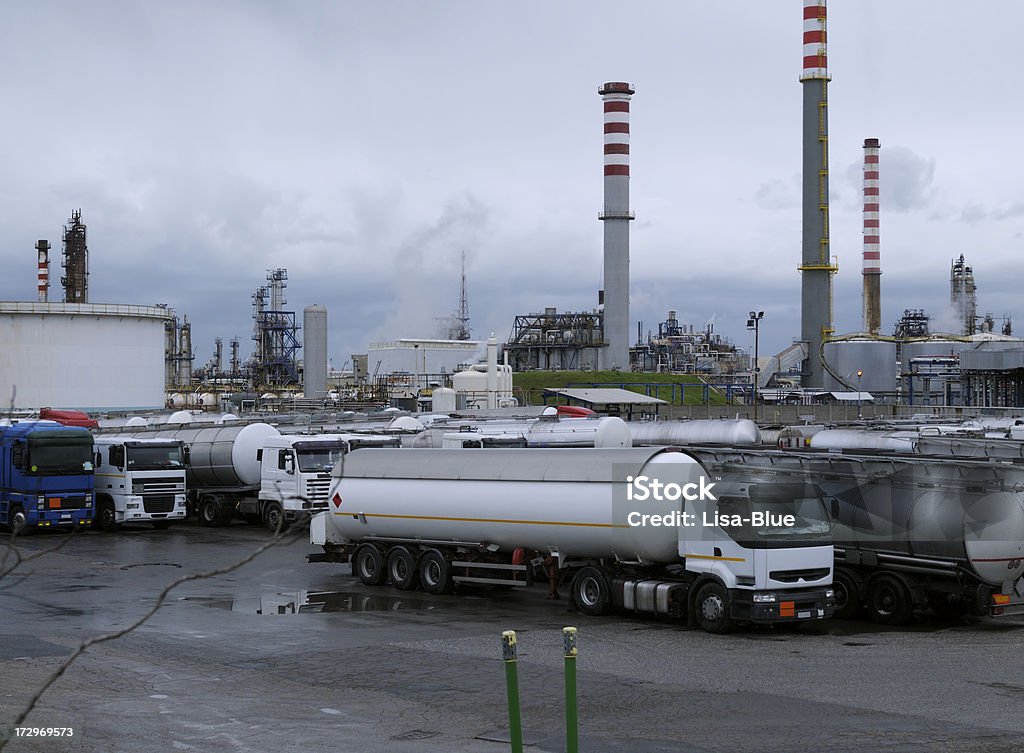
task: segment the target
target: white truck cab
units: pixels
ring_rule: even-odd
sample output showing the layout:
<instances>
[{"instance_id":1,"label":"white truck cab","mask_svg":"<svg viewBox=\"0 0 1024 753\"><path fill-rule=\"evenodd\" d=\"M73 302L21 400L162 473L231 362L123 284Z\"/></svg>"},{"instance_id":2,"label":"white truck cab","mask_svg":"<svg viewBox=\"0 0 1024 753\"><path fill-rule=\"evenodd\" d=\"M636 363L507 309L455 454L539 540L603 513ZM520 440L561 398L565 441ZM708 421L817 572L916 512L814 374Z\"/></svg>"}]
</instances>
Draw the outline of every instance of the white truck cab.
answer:
<instances>
[{"instance_id":1,"label":"white truck cab","mask_svg":"<svg viewBox=\"0 0 1024 753\"><path fill-rule=\"evenodd\" d=\"M167 528L174 520L184 520L186 516L186 454L181 441L170 439L131 438L101 435L94 438L95 457L95 496L96 502L95 525L104 530L112 530L124 523L150 523L157 528Z\"/></svg>"}]
</instances>

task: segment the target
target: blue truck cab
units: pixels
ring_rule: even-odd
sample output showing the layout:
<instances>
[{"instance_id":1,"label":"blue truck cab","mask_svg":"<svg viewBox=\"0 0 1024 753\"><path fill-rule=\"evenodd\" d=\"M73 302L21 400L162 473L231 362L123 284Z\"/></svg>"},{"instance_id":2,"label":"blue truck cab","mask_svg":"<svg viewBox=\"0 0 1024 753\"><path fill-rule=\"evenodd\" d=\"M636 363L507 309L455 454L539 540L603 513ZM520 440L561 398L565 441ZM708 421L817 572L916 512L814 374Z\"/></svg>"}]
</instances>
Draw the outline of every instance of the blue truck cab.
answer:
<instances>
[{"instance_id":1,"label":"blue truck cab","mask_svg":"<svg viewBox=\"0 0 1024 753\"><path fill-rule=\"evenodd\" d=\"M91 524L94 514L93 494L94 490L93 441L91 432L87 428L65 426L52 421L36 421L28 420L0 427L0 522L14 532L29 528L81 528Z\"/></svg>"}]
</instances>

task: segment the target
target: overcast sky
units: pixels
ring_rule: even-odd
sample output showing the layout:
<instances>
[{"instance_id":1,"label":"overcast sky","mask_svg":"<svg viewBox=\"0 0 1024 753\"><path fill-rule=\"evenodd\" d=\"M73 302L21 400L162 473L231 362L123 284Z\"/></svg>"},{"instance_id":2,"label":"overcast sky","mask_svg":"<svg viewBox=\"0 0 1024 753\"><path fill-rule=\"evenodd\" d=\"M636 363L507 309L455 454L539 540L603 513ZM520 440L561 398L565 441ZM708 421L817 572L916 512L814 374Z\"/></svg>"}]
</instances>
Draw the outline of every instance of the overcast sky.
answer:
<instances>
[{"instance_id":1,"label":"overcast sky","mask_svg":"<svg viewBox=\"0 0 1024 753\"><path fill-rule=\"evenodd\" d=\"M215 337L240 337L243 357L251 352L251 295L272 268L288 268L288 309L319 303L329 308L330 356L336 368L377 340L436 335L435 321L457 307L460 253L466 250L473 335L507 338L517 312L593 309L601 282L602 129L601 82L619 80L635 83L631 117L632 272L631 319L652 330L674 308L682 321L714 327L747 348L752 342L743 325L749 308L763 309L762 354L781 349L799 334L802 3L798 0L735 0L731 2L210 2L60 2L7 0L0 19L3 119L0 147L0 300L35 300L35 239L52 243L51 300L60 300L60 231L73 209L81 208L90 235L89 301L169 305L192 320L197 366L211 359ZM949 260L963 252L976 273L980 313L1024 315L1020 304L1024 215L1020 28L1024 28L1024 3L999 1L982 6L934 0L831 0L829 14L832 252L839 258L835 305L837 332L861 329L861 167L863 138L880 138L883 324L887 332L904 308L921 307L947 321Z\"/></svg>"}]
</instances>

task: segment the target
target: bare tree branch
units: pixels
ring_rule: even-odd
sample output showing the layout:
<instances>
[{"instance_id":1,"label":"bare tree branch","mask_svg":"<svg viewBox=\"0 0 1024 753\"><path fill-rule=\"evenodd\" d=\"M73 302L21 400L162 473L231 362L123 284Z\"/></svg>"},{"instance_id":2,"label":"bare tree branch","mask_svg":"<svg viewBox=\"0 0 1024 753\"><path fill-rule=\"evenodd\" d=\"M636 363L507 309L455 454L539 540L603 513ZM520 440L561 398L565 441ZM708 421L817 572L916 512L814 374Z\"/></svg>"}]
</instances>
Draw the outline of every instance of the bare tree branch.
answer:
<instances>
[{"instance_id":1,"label":"bare tree branch","mask_svg":"<svg viewBox=\"0 0 1024 753\"><path fill-rule=\"evenodd\" d=\"M22 555L15 542L18 534L12 532L9 541L5 542L6 551L0 563L0 580L15 570L22 564L42 556L58 551L64 547L79 533L80 529L75 529L60 543L50 548L25 556ZM8 559L12 553L15 558L15 563L6 569L3 569L6 564Z\"/></svg>"}]
</instances>

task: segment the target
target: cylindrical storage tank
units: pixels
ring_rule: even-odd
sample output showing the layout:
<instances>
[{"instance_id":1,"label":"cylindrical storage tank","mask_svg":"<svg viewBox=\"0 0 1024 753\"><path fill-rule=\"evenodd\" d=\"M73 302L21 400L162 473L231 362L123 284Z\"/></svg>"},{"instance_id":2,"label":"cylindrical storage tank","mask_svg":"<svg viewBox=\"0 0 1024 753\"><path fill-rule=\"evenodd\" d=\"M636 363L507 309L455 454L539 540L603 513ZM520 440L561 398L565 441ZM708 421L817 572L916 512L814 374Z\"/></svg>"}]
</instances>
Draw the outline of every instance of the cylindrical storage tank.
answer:
<instances>
[{"instance_id":1,"label":"cylindrical storage tank","mask_svg":"<svg viewBox=\"0 0 1024 753\"><path fill-rule=\"evenodd\" d=\"M933 337L903 341L900 354L901 368L902 372L910 372L911 359L933 357L946 358L957 355L963 350L970 347L969 343L961 341L939 337Z\"/></svg>"},{"instance_id":2,"label":"cylindrical storage tank","mask_svg":"<svg viewBox=\"0 0 1024 753\"><path fill-rule=\"evenodd\" d=\"M91 411L161 410L165 403L165 323L172 314L166 307L110 304L2 301L0 308L0 392L5 407L14 409L67 408Z\"/></svg>"},{"instance_id":3,"label":"cylindrical storage tank","mask_svg":"<svg viewBox=\"0 0 1024 753\"><path fill-rule=\"evenodd\" d=\"M303 312L303 380L305 397L314 399L326 397L327 391L328 348L327 309L323 305L314 304L306 307Z\"/></svg>"},{"instance_id":4,"label":"cylindrical storage tank","mask_svg":"<svg viewBox=\"0 0 1024 753\"><path fill-rule=\"evenodd\" d=\"M487 385L487 379L486 368L485 366L480 369L472 368L455 373L452 377L452 381L453 389L457 392L464 392L477 393L481 396L486 395Z\"/></svg>"},{"instance_id":5,"label":"cylindrical storage tank","mask_svg":"<svg viewBox=\"0 0 1024 753\"><path fill-rule=\"evenodd\" d=\"M755 422L748 419L726 419L721 420L664 421L634 422L629 424L635 446L648 445L684 445L723 444L733 446L745 446L760 444L760 432Z\"/></svg>"},{"instance_id":6,"label":"cylindrical storage tank","mask_svg":"<svg viewBox=\"0 0 1024 753\"><path fill-rule=\"evenodd\" d=\"M440 387L433 390L432 397L432 410L441 413L451 413L456 411L456 393L454 389Z\"/></svg>"},{"instance_id":7,"label":"cylindrical storage tank","mask_svg":"<svg viewBox=\"0 0 1024 753\"><path fill-rule=\"evenodd\" d=\"M825 387L826 391L860 391L883 394L897 392L897 363L896 342L864 338L826 342L824 346L824 359L831 369L848 384L842 384L826 370ZM862 372L862 376L858 379L857 372Z\"/></svg>"},{"instance_id":8,"label":"cylindrical storage tank","mask_svg":"<svg viewBox=\"0 0 1024 753\"><path fill-rule=\"evenodd\" d=\"M199 394L197 400L197 407L206 410L219 410L220 402L220 396L215 393L207 393L209 392Z\"/></svg>"},{"instance_id":9,"label":"cylindrical storage tank","mask_svg":"<svg viewBox=\"0 0 1024 753\"><path fill-rule=\"evenodd\" d=\"M631 449L520 449L491 449L477 453L464 450L388 449L350 453L333 470L338 489L332 522L344 538L354 542L368 537L456 541L485 541L506 551L521 547L542 551L556 549L562 557L617 557L621 559L666 562L678 561L679 532L676 526L626 526L626 517L638 504L625 502L624 478L644 475L676 483L697 481L704 469L689 454L657 448ZM668 500L642 502L643 512L658 515L679 513L680 503Z\"/></svg>"},{"instance_id":10,"label":"cylindrical storage tank","mask_svg":"<svg viewBox=\"0 0 1024 753\"><path fill-rule=\"evenodd\" d=\"M189 487L202 488L236 488L260 485L261 475L261 465L257 455L267 437L280 435L279 429L264 423L253 423L243 426L209 426L200 428L163 429L158 431L140 432L121 435L137 438L165 438L181 440L189 449L190 453L187 481Z\"/></svg>"},{"instance_id":11,"label":"cylindrical storage tank","mask_svg":"<svg viewBox=\"0 0 1024 753\"><path fill-rule=\"evenodd\" d=\"M917 435L916 431L891 431L885 432L849 429L827 429L815 433L810 440L810 448L829 450L884 450L909 453L914 451Z\"/></svg>"}]
</instances>

